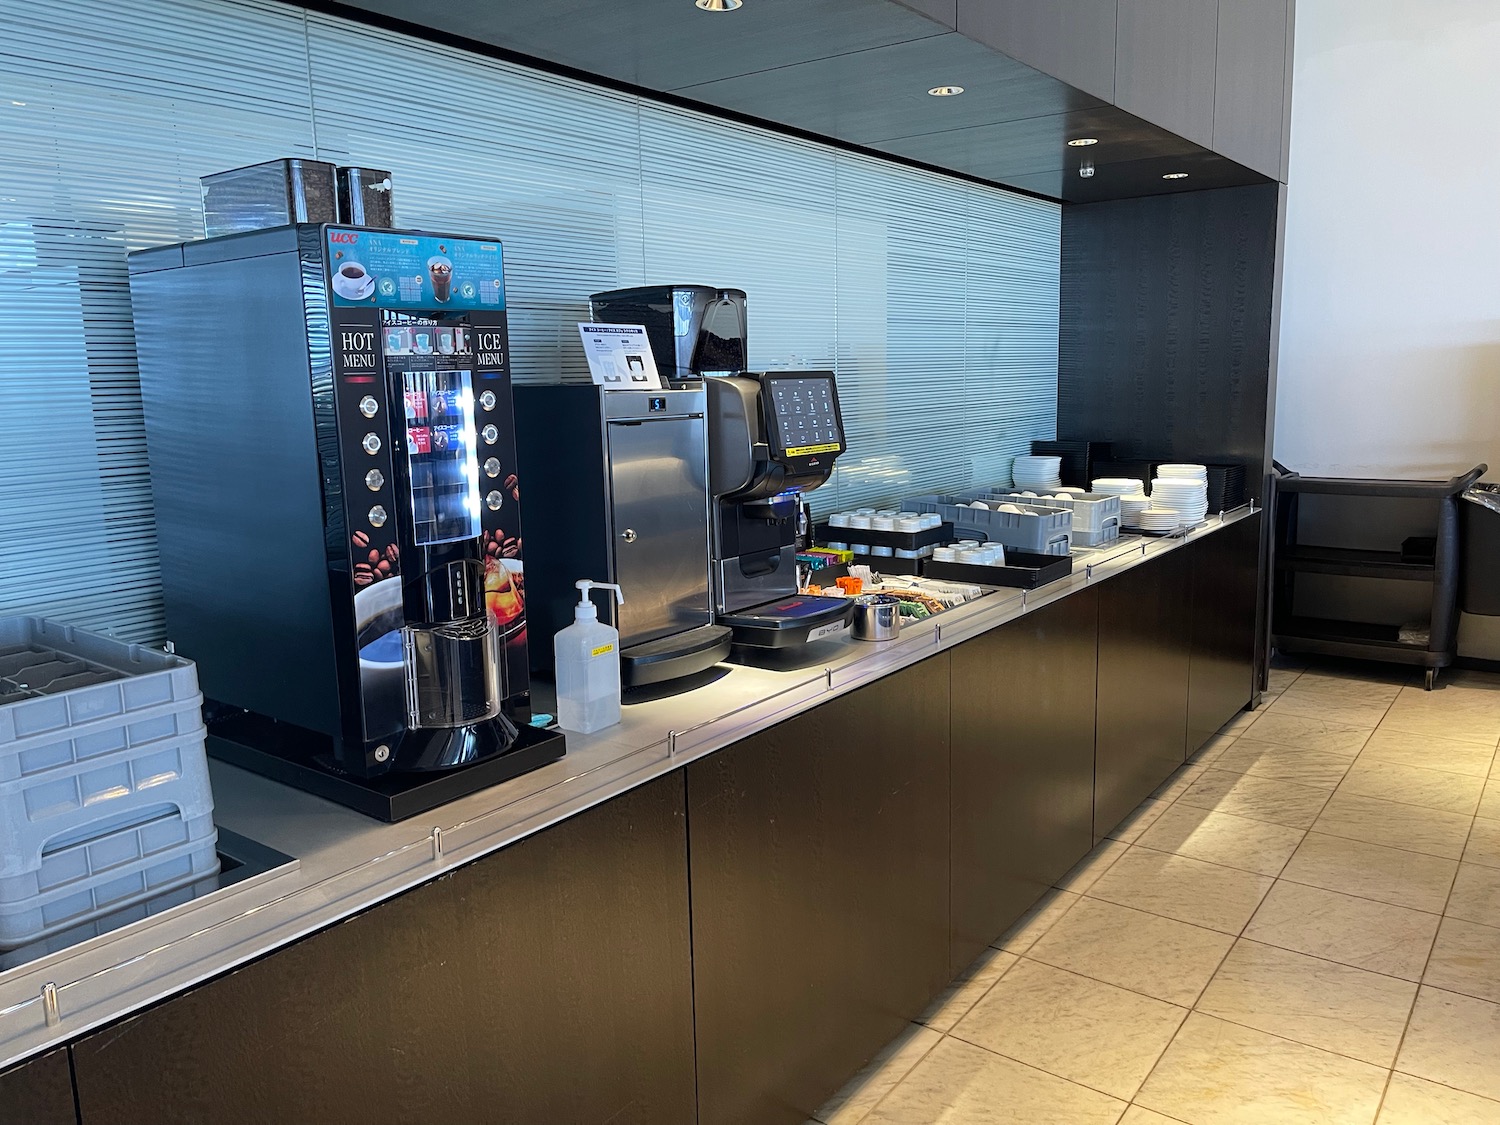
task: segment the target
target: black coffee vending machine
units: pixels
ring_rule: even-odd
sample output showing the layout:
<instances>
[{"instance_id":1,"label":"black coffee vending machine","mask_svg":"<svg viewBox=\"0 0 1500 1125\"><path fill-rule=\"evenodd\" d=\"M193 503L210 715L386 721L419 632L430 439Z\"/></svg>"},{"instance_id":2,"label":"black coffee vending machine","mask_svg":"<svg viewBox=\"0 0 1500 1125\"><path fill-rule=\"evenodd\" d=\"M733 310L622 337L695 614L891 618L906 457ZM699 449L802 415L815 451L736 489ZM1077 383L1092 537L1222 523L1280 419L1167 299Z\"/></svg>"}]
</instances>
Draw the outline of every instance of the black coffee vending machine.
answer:
<instances>
[{"instance_id":1,"label":"black coffee vending machine","mask_svg":"<svg viewBox=\"0 0 1500 1125\"><path fill-rule=\"evenodd\" d=\"M209 753L389 820L401 819L562 757L562 735L530 726L527 624L501 246L498 241L347 226L300 224L148 250L131 255L131 277L168 634L177 652L194 660L210 707Z\"/></svg>"}]
</instances>

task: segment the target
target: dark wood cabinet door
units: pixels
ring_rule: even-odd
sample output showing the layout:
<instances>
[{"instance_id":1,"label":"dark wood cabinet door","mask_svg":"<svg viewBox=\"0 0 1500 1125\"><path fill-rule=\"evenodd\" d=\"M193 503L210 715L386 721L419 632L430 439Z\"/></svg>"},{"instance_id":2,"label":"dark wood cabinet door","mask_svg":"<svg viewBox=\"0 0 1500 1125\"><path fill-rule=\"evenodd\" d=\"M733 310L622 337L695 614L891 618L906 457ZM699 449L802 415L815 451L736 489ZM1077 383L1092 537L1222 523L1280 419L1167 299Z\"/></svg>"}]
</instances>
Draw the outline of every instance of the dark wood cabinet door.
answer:
<instances>
[{"instance_id":1,"label":"dark wood cabinet door","mask_svg":"<svg viewBox=\"0 0 1500 1125\"><path fill-rule=\"evenodd\" d=\"M1117 0L962 0L958 0L958 32L1098 98L1113 102L1115 93Z\"/></svg>"},{"instance_id":2,"label":"dark wood cabinet door","mask_svg":"<svg viewBox=\"0 0 1500 1125\"><path fill-rule=\"evenodd\" d=\"M1099 587L1099 633L1094 830L1095 839L1102 838L1183 763L1185 754L1192 615L1192 550L1180 548L1131 570L1103 581Z\"/></svg>"},{"instance_id":3,"label":"dark wood cabinet door","mask_svg":"<svg viewBox=\"0 0 1500 1125\"><path fill-rule=\"evenodd\" d=\"M1212 146L1214 127L1215 64L1219 0L1118 0L1115 88L1117 106L1206 148Z\"/></svg>"},{"instance_id":4,"label":"dark wood cabinet door","mask_svg":"<svg viewBox=\"0 0 1500 1125\"><path fill-rule=\"evenodd\" d=\"M67 1049L59 1049L40 1056L0 1074L0 1125L78 1125Z\"/></svg>"},{"instance_id":5,"label":"dark wood cabinet door","mask_svg":"<svg viewBox=\"0 0 1500 1125\"><path fill-rule=\"evenodd\" d=\"M1220 0L1218 15L1213 150L1274 179L1284 180L1283 149L1287 118L1285 103L1290 55L1291 0Z\"/></svg>"},{"instance_id":6,"label":"dark wood cabinet door","mask_svg":"<svg viewBox=\"0 0 1500 1125\"><path fill-rule=\"evenodd\" d=\"M1186 752L1191 755L1207 742L1221 727L1248 705L1253 695L1259 553L1262 517L1255 514L1187 547L1192 561L1193 623Z\"/></svg>"},{"instance_id":7,"label":"dark wood cabinet door","mask_svg":"<svg viewBox=\"0 0 1500 1125\"><path fill-rule=\"evenodd\" d=\"M962 970L1092 847L1098 595L1088 588L955 648L952 653L952 969Z\"/></svg>"},{"instance_id":8,"label":"dark wood cabinet door","mask_svg":"<svg viewBox=\"0 0 1500 1125\"><path fill-rule=\"evenodd\" d=\"M81 1115L89 1125L318 1123L322 1125L451 1122L692 1125L695 1109L683 775L678 771L75 1044Z\"/></svg>"},{"instance_id":9,"label":"dark wood cabinet door","mask_svg":"<svg viewBox=\"0 0 1500 1125\"><path fill-rule=\"evenodd\" d=\"M948 984L949 974L949 659L942 654L758 734L687 767L699 1104L701 1125L798 1125Z\"/></svg>"}]
</instances>

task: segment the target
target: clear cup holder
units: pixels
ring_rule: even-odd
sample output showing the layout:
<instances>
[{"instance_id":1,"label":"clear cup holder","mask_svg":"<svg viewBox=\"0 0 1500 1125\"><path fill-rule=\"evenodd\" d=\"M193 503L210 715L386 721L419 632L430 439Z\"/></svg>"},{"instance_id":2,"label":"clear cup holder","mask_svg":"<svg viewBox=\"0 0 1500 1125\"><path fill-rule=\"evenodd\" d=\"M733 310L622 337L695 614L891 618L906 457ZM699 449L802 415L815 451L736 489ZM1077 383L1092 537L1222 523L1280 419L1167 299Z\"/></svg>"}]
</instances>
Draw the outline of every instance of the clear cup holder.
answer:
<instances>
[{"instance_id":1,"label":"clear cup holder","mask_svg":"<svg viewBox=\"0 0 1500 1125\"><path fill-rule=\"evenodd\" d=\"M410 728L446 729L466 726L491 719L500 713L503 696L500 671L500 647L498 633L489 615L436 625L408 625L402 629L408 718Z\"/></svg>"}]
</instances>

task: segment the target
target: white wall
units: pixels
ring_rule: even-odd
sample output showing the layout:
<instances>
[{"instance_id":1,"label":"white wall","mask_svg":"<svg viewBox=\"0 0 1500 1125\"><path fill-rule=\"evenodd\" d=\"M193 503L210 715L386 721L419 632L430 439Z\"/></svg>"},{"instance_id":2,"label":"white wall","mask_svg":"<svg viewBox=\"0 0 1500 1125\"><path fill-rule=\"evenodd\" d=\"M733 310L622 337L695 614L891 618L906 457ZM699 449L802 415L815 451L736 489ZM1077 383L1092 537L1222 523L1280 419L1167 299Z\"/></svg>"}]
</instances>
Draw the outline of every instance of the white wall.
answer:
<instances>
[{"instance_id":1,"label":"white wall","mask_svg":"<svg viewBox=\"0 0 1500 1125\"><path fill-rule=\"evenodd\" d=\"M1500 0L1298 0L1283 301L1274 449L1277 460L1304 474L1443 478L1483 461L1500 480L1500 140ZM1425 589L1408 583L1303 583L1298 590L1318 603L1302 612L1396 623L1425 618ZM1429 514L1394 504L1381 513L1304 513L1303 530L1311 539L1377 547L1424 530ZM1500 618L1465 617L1460 632L1461 653L1500 659Z\"/></svg>"},{"instance_id":2,"label":"white wall","mask_svg":"<svg viewBox=\"0 0 1500 1125\"><path fill-rule=\"evenodd\" d=\"M1304 473L1352 476L1443 476L1486 460L1500 480L1500 102L1500 0L1298 0L1283 306L1275 442L1276 459Z\"/></svg>"}]
</instances>

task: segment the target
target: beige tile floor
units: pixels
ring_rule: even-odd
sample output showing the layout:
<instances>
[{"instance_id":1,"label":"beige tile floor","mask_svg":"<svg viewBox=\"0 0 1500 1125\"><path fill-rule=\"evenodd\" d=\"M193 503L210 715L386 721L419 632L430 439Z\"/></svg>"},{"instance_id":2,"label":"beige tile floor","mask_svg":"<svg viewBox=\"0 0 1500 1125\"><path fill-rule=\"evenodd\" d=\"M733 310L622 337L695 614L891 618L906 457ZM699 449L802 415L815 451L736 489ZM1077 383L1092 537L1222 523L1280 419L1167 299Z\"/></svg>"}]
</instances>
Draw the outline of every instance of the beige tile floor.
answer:
<instances>
[{"instance_id":1,"label":"beige tile floor","mask_svg":"<svg viewBox=\"0 0 1500 1125\"><path fill-rule=\"evenodd\" d=\"M1404 672L1372 666L1319 664L1276 670L1262 708L1238 717L1122 825L817 1115L827 1125L1500 1125L1500 676L1448 673L1431 694Z\"/></svg>"}]
</instances>

